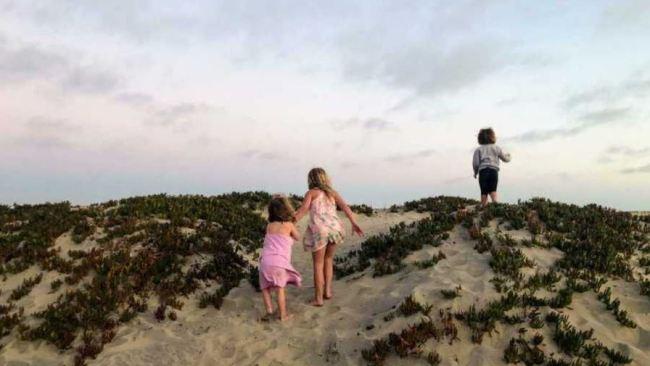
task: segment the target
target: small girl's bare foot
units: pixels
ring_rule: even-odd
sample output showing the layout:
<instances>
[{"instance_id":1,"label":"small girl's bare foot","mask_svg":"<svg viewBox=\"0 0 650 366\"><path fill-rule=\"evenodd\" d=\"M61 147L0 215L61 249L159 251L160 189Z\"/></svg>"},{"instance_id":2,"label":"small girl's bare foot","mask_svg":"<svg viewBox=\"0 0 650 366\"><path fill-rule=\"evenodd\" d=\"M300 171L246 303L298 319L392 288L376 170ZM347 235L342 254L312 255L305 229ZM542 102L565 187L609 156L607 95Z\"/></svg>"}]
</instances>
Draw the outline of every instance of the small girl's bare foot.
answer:
<instances>
[{"instance_id":1,"label":"small girl's bare foot","mask_svg":"<svg viewBox=\"0 0 650 366\"><path fill-rule=\"evenodd\" d=\"M311 300L308 304L316 307L319 307L323 306L323 301L320 301L320 302L315 299Z\"/></svg>"},{"instance_id":2,"label":"small girl's bare foot","mask_svg":"<svg viewBox=\"0 0 650 366\"><path fill-rule=\"evenodd\" d=\"M276 317L276 313L274 312L270 312L272 313L267 313L263 316L260 319L261 322L268 322L275 319Z\"/></svg>"},{"instance_id":3,"label":"small girl's bare foot","mask_svg":"<svg viewBox=\"0 0 650 366\"><path fill-rule=\"evenodd\" d=\"M331 294L327 295L324 295L324 299L327 300L332 299L333 295Z\"/></svg>"},{"instance_id":4,"label":"small girl's bare foot","mask_svg":"<svg viewBox=\"0 0 650 366\"><path fill-rule=\"evenodd\" d=\"M286 314L283 318L281 315L280 320L281 321L283 322L293 319L294 315L292 314Z\"/></svg>"}]
</instances>

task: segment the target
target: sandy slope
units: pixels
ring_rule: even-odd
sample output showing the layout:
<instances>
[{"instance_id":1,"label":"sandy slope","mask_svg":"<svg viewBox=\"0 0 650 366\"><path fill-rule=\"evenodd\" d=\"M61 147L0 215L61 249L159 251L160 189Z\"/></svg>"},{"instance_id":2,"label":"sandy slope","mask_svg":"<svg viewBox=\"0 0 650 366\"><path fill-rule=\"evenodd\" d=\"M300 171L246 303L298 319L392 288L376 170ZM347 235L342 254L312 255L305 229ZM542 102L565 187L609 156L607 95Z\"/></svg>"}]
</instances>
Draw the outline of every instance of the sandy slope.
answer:
<instances>
[{"instance_id":1,"label":"sandy slope","mask_svg":"<svg viewBox=\"0 0 650 366\"><path fill-rule=\"evenodd\" d=\"M90 365L323 365L328 364L357 365L362 363L360 351L370 345L371 341L417 320L417 315L407 319L398 318L386 323L382 318L409 294L438 308L463 309L474 303L481 304L498 297L490 280L494 275L488 264L490 255L476 252L464 229L457 227L439 248L428 247L407 257L406 262L430 258L433 253L444 252L447 257L432 268L421 270L411 265L397 274L377 278L355 275L334 284L335 297L321 309L305 305L312 295L311 257L298 246L294 251L294 265L304 276L304 288L289 290L289 309L296 317L288 323L261 323L257 320L264 310L259 296L246 281L230 293L220 311L213 308L199 309L195 298L187 300L176 321L157 322L150 311L137 318L128 327L120 327L116 337ZM594 328L596 337L606 345L630 353L637 365L650 365L650 302L638 295L638 285L621 281L610 281L614 297L618 297L638 325L636 329L622 328L591 292L575 295L571 308L564 310L573 324L582 329ZM452 344L427 344L427 348L437 350L443 358L443 365L500 365L507 343L520 327L497 325L498 335L486 336L482 345L471 344L467 328L459 327L461 341ZM71 363L71 356L59 354L54 347L43 343L30 343L11 340L0 353L0 364L15 365L55 365ZM416 213L396 214L381 212L372 218L360 216L360 223L369 235L386 231L388 227L401 221L410 222L426 215ZM524 247L523 252L536 262L539 269L545 269L563 254L559 251ZM53 299L41 300L49 290L50 278L45 278L23 302L26 307L37 306ZM455 288L459 283L462 287L462 296L453 300L445 300L438 290ZM548 326L541 332L546 336L545 350L556 351ZM359 245L361 239L349 237L340 250L344 252ZM424 361L404 360L392 357L387 364L404 365ZM12 290L22 279L12 279L1 286ZM517 232L512 235L518 238L525 236L525 232Z\"/></svg>"}]
</instances>

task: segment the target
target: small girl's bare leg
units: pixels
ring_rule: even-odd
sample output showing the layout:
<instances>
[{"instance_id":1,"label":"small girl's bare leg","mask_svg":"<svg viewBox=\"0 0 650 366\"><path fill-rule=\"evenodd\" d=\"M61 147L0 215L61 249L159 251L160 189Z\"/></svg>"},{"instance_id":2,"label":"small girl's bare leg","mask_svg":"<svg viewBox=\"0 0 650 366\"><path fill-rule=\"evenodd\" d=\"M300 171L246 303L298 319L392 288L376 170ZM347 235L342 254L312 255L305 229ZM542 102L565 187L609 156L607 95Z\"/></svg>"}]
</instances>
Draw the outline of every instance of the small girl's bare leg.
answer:
<instances>
[{"instance_id":1,"label":"small girl's bare leg","mask_svg":"<svg viewBox=\"0 0 650 366\"><path fill-rule=\"evenodd\" d=\"M496 203L497 201L497 192L495 191L490 193L490 197L493 203ZM487 202L487 199L486 200Z\"/></svg>"},{"instance_id":2,"label":"small girl's bare leg","mask_svg":"<svg viewBox=\"0 0 650 366\"><path fill-rule=\"evenodd\" d=\"M269 315L273 313L273 306L272 301L271 294L268 288L262 290L262 294L265 307L267 315Z\"/></svg>"},{"instance_id":3,"label":"small girl's bare leg","mask_svg":"<svg viewBox=\"0 0 650 366\"><path fill-rule=\"evenodd\" d=\"M481 206L483 207L487 206L488 200L488 195L481 195Z\"/></svg>"},{"instance_id":4,"label":"small girl's bare leg","mask_svg":"<svg viewBox=\"0 0 650 366\"><path fill-rule=\"evenodd\" d=\"M280 316L280 320L283 321L288 320L289 318L286 307L286 300L285 289L281 287L280 286L277 290L277 297L278 305Z\"/></svg>"}]
</instances>

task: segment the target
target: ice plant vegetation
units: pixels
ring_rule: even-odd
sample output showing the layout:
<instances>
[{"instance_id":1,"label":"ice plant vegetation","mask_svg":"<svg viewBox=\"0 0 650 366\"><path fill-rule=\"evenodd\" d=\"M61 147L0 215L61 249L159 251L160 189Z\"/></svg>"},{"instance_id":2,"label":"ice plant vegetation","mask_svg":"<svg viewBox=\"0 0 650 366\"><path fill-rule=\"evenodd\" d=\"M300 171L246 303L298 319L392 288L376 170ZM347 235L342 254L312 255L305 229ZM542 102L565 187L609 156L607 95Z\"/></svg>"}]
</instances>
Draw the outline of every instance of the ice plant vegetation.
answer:
<instances>
[{"instance_id":1,"label":"ice plant vegetation","mask_svg":"<svg viewBox=\"0 0 650 366\"><path fill-rule=\"evenodd\" d=\"M373 276L391 274L405 267L401 259L427 245L438 246L445 233L455 227L451 223L453 216L467 231L467 236L475 241L476 252L489 256L489 264L495 274L491 282L502 297L481 307L474 305L453 314L455 319L469 328L470 340L475 343L482 343L485 334L492 335L500 323L502 327L525 324L530 328L520 328L520 335L510 341L504 352L503 360L507 363L533 365L616 365L630 363L631 359L620 351L606 347L594 337L593 330L580 330L570 323L567 316L553 310L569 307L573 301L575 293L593 291L623 326L633 328L637 325L622 308L620 299L611 300L611 289L601 291L601 287L611 279L620 279L639 282L641 295L650 296L650 279L644 277L649 271L641 271L650 261L642 254L650 252L648 241L650 230L647 218L592 205L582 207L537 199L512 205L504 204L490 205L481 210L466 210L472 202L456 198L436 197L404 204L391 210L412 210L431 213L431 217L407 226L403 224L394 227L388 235L368 238L359 251L338 259L340 277L372 268ZM423 347L424 341L439 334L434 331L433 319L428 317L400 332L389 333L388 339L379 339L361 354L370 365L382 365L392 353L401 357L419 357L437 350ZM547 249L554 248L564 253L549 269L525 275L523 269L536 267L536 263L525 256L520 247L535 247ZM542 344L544 337L539 333L529 338L523 335L529 329L541 330L549 325L552 331L552 340L562 352L561 356L545 353ZM530 239L517 240L504 230L526 230L530 235ZM377 263L391 261L391 271L377 271ZM418 341L407 341L405 337L413 334ZM418 303L418 307L432 311L427 304ZM540 296L538 290L545 290L546 295ZM446 289L444 294L454 295ZM436 223L425 226L430 220Z\"/></svg>"},{"instance_id":2,"label":"ice plant vegetation","mask_svg":"<svg viewBox=\"0 0 650 366\"><path fill-rule=\"evenodd\" d=\"M265 192L241 193L213 197L193 196L174 197L163 195L130 198L81 208L73 208L67 203L35 205L0 206L0 273L6 275L19 273L29 268L59 272L63 277L49 284L51 292L59 292L64 282L67 288L42 311L28 315L15 304L41 282L42 274L28 278L8 296L8 304L0 306L0 338L15 330L25 340L44 340L63 350L73 348L76 352L75 363L81 365L88 358L94 358L113 337L120 324L129 322L139 313L148 311L149 298L158 301L153 315L159 320L176 319L175 309L180 309L191 294L199 293L199 304L219 308L225 296L255 269L244 256L261 247L265 223L259 212L270 198ZM90 249L70 250L65 258L55 247L55 240L67 232L73 243L82 243L91 236L97 244ZM206 292L202 288L214 288Z\"/></svg>"}]
</instances>

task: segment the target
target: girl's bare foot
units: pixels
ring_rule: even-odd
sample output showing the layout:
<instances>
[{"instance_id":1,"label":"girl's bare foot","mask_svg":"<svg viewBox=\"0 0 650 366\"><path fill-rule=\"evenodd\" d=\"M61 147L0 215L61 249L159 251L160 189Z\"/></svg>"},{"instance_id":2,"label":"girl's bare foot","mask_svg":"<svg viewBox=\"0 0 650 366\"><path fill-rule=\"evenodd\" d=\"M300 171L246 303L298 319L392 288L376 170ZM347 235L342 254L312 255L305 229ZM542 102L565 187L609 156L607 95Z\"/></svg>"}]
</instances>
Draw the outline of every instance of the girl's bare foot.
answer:
<instances>
[{"instance_id":1,"label":"girl's bare foot","mask_svg":"<svg viewBox=\"0 0 650 366\"><path fill-rule=\"evenodd\" d=\"M316 307L320 307L323 306L323 301L321 300L320 302L315 299L311 300L308 304Z\"/></svg>"},{"instance_id":2,"label":"girl's bare foot","mask_svg":"<svg viewBox=\"0 0 650 366\"><path fill-rule=\"evenodd\" d=\"M327 300L332 299L333 295L331 293L329 294L324 295L324 299Z\"/></svg>"},{"instance_id":3,"label":"girl's bare foot","mask_svg":"<svg viewBox=\"0 0 650 366\"><path fill-rule=\"evenodd\" d=\"M280 320L280 321L284 322L292 319L295 316L292 314L286 314L283 318L281 315Z\"/></svg>"},{"instance_id":4,"label":"girl's bare foot","mask_svg":"<svg viewBox=\"0 0 650 366\"><path fill-rule=\"evenodd\" d=\"M268 322L275 319L276 317L276 313L274 312L268 313L268 311L265 315L260 318L260 321L263 322Z\"/></svg>"}]
</instances>

